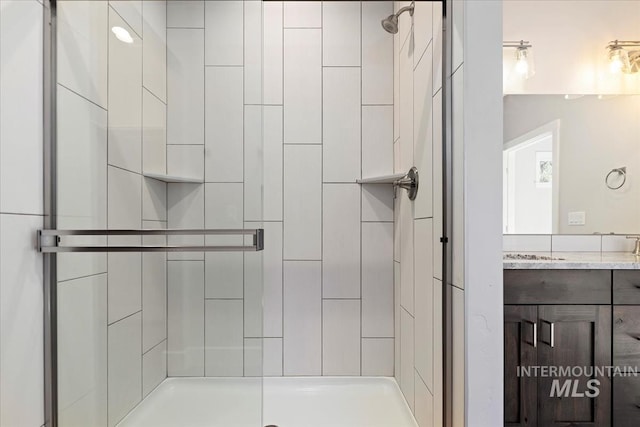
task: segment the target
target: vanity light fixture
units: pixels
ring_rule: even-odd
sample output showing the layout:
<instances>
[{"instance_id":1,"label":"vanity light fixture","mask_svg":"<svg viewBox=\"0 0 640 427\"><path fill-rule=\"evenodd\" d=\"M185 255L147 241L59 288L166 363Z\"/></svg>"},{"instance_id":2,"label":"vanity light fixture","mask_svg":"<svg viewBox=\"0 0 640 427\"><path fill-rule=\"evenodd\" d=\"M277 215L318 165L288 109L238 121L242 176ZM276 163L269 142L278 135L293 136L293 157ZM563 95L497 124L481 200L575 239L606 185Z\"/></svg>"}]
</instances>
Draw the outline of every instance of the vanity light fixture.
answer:
<instances>
[{"instance_id":1,"label":"vanity light fixture","mask_svg":"<svg viewBox=\"0 0 640 427\"><path fill-rule=\"evenodd\" d=\"M132 37L129 32L124 28L118 26L114 26L113 28L112 26L112 31L118 40L122 41L122 42L130 44L134 41Z\"/></svg>"},{"instance_id":2,"label":"vanity light fixture","mask_svg":"<svg viewBox=\"0 0 640 427\"><path fill-rule=\"evenodd\" d=\"M626 41L617 40L609 42L606 48L608 56L610 71L613 73L623 73L630 74L640 72L640 41Z\"/></svg>"},{"instance_id":3,"label":"vanity light fixture","mask_svg":"<svg viewBox=\"0 0 640 427\"><path fill-rule=\"evenodd\" d=\"M532 45L527 41L521 40L519 41L505 41L503 44L503 48L511 48L515 49L515 61L516 59L515 69L516 73L523 79L527 79L531 77L535 74L532 52Z\"/></svg>"}]
</instances>

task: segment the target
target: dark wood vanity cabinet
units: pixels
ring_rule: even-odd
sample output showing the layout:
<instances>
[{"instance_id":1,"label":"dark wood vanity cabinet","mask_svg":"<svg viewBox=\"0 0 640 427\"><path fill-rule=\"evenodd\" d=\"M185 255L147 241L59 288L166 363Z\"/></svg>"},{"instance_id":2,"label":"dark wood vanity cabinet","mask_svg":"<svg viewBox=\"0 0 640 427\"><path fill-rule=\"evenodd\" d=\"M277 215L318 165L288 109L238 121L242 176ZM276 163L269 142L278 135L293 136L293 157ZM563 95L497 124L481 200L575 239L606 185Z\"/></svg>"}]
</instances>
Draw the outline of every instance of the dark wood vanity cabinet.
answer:
<instances>
[{"instance_id":1,"label":"dark wood vanity cabinet","mask_svg":"<svg viewBox=\"0 0 640 427\"><path fill-rule=\"evenodd\" d=\"M504 280L505 298L504 321L505 371L505 426L582 426L603 427L611 425L611 384L609 376L578 377L553 377L540 375L517 375L518 366L559 367L585 367L608 366L612 364L611 321L612 317L611 296L611 271L595 270L505 270ZM598 380L599 395L595 397L575 397L588 391L587 382L590 378ZM557 387L565 386L565 381L570 380L571 389L551 395L554 379ZM635 425L640 425L640 416Z\"/></svg>"},{"instance_id":2,"label":"dark wood vanity cabinet","mask_svg":"<svg viewBox=\"0 0 640 427\"><path fill-rule=\"evenodd\" d=\"M620 305L613 308L613 365L623 368L635 369L640 366L640 305ZM615 427L637 427L640 423L640 376L613 376L613 419Z\"/></svg>"}]
</instances>

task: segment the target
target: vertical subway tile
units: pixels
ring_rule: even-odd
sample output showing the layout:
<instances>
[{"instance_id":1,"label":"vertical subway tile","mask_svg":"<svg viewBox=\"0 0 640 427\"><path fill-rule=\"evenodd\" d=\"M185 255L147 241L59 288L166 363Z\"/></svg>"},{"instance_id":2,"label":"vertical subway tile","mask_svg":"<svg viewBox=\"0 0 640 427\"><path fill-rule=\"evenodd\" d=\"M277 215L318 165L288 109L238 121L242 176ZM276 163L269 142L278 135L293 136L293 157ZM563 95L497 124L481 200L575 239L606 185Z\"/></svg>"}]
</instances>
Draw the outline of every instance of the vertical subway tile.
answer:
<instances>
[{"instance_id":1,"label":"vertical subway tile","mask_svg":"<svg viewBox=\"0 0 640 427\"><path fill-rule=\"evenodd\" d=\"M0 211L5 212L40 214L44 213L43 198L43 80L42 76L43 64L43 9L41 5L30 2L9 2L2 5L2 13L0 17L0 65L2 72L0 76L0 121L2 125L0 129Z\"/></svg>"},{"instance_id":2,"label":"vertical subway tile","mask_svg":"<svg viewBox=\"0 0 640 427\"><path fill-rule=\"evenodd\" d=\"M282 221L282 165L283 161L282 124L282 106L245 106L244 160L245 164L245 220L258 221L264 220L275 221Z\"/></svg>"},{"instance_id":3,"label":"vertical subway tile","mask_svg":"<svg viewBox=\"0 0 640 427\"><path fill-rule=\"evenodd\" d=\"M419 374L416 371L415 376L415 401L414 414L419 427L428 427L433 426L434 399L426 384L423 381Z\"/></svg>"},{"instance_id":4,"label":"vertical subway tile","mask_svg":"<svg viewBox=\"0 0 640 427\"><path fill-rule=\"evenodd\" d=\"M394 373L394 338L362 338L362 376L379 376L392 377Z\"/></svg>"},{"instance_id":5,"label":"vertical subway tile","mask_svg":"<svg viewBox=\"0 0 640 427\"><path fill-rule=\"evenodd\" d=\"M322 328L321 263L317 261L284 261L284 353L284 375L320 375L322 366L321 354L322 340L321 332Z\"/></svg>"},{"instance_id":6,"label":"vertical subway tile","mask_svg":"<svg viewBox=\"0 0 640 427\"><path fill-rule=\"evenodd\" d=\"M362 174L364 178L369 177L393 174L393 106L362 106Z\"/></svg>"},{"instance_id":7,"label":"vertical subway tile","mask_svg":"<svg viewBox=\"0 0 640 427\"><path fill-rule=\"evenodd\" d=\"M283 172L283 126L282 122L283 112L282 106L263 106L263 152L264 166L263 185L264 189L263 198L263 219L271 221L281 221L283 217L282 207L283 201L283 190L282 186Z\"/></svg>"},{"instance_id":8,"label":"vertical subway tile","mask_svg":"<svg viewBox=\"0 0 640 427\"><path fill-rule=\"evenodd\" d=\"M400 318L400 328L401 332L400 339L400 387L408 404L412 411L414 410L414 336L414 319L405 309L401 309Z\"/></svg>"},{"instance_id":9,"label":"vertical subway tile","mask_svg":"<svg viewBox=\"0 0 640 427\"><path fill-rule=\"evenodd\" d=\"M323 345L322 349L323 365L323 375L360 375L360 300L323 300Z\"/></svg>"},{"instance_id":10,"label":"vertical subway tile","mask_svg":"<svg viewBox=\"0 0 640 427\"><path fill-rule=\"evenodd\" d=\"M205 300L205 376L242 376L244 367L243 356L244 349L243 326L243 304L241 300L214 300Z\"/></svg>"},{"instance_id":11,"label":"vertical subway tile","mask_svg":"<svg viewBox=\"0 0 640 427\"><path fill-rule=\"evenodd\" d=\"M44 422L43 369L44 364L43 333L43 302L42 287L43 272L42 255L35 250L36 230L42 228L42 216L14 215L1 214L0 219L0 233L2 237L0 244L0 375L2 379L0 386L0 421L2 425L39 425ZM60 372L64 375L69 373L65 371Z\"/></svg>"},{"instance_id":12,"label":"vertical subway tile","mask_svg":"<svg viewBox=\"0 0 640 427\"><path fill-rule=\"evenodd\" d=\"M452 183L452 201L453 205L452 220L452 234L451 238L452 250L452 274L451 283L460 288L464 288L464 232L464 212L465 207L464 202L464 160L463 156L464 148L463 121L464 104L463 89L463 78L464 66L456 71L452 77L452 119L454 124L452 131L452 170L456 171L453 176Z\"/></svg>"},{"instance_id":13,"label":"vertical subway tile","mask_svg":"<svg viewBox=\"0 0 640 427\"><path fill-rule=\"evenodd\" d=\"M205 61L206 65L234 65L243 66L243 44L244 40L243 21L243 12L244 6L243 1L225 0L227 1L205 1Z\"/></svg>"},{"instance_id":14,"label":"vertical subway tile","mask_svg":"<svg viewBox=\"0 0 640 427\"><path fill-rule=\"evenodd\" d=\"M147 0L142 2L143 24L143 84L146 89L152 93L160 100L166 103L166 77L167 51L166 47L167 17L167 5L166 1L158 0Z\"/></svg>"},{"instance_id":15,"label":"vertical subway tile","mask_svg":"<svg viewBox=\"0 0 640 427\"><path fill-rule=\"evenodd\" d=\"M60 84L103 108L107 108L108 40L110 32L108 28L108 2L104 1L99 2L89 1L83 2L72 1L59 3L57 13L57 51L58 62L57 77Z\"/></svg>"},{"instance_id":16,"label":"vertical subway tile","mask_svg":"<svg viewBox=\"0 0 640 427\"><path fill-rule=\"evenodd\" d=\"M244 351L243 355L244 363L244 377L263 377L263 338L244 338Z\"/></svg>"},{"instance_id":17,"label":"vertical subway tile","mask_svg":"<svg viewBox=\"0 0 640 427\"><path fill-rule=\"evenodd\" d=\"M400 275L401 283L401 304L407 311L413 315L414 311L414 222L412 212L412 204L407 197L403 197L400 202L400 252L400 265L401 271Z\"/></svg>"},{"instance_id":18,"label":"vertical subway tile","mask_svg":"<svg viewBox=\"0 0 640 427\"><path fill-rule=\"evenodd\" d=\"M173 183L167 185L167 214L168 228L204 228L205 224L205 190L204 185L200 184ZM181 244L204 245L204 236L169 236L168 241L171 245ZM168 260L182 259L203 260L205 255L201 252L189 252L187 253L168 253Z\"/></svg>"},{"instance_id":19,"label":"vertical subway tile","mask_svg":"<svg viewBox=\"0 0 640 427\"><path fill-rule=\"evenodd\" d=\"M284 29L284 143L322 143L322 102L321 29ZM317 3L319 9L321 3ZM287 1L286 5L292 4Z\"/></svg>"},{"instance_id":20,"label":"vertical subway tile","mask_svg":"<svg viewBox=\"0 0 640 427\"><path fill-rule=\"evenodd\" d=\"M262 104L262 88L263 74L262 70L263 54L263 29L262 25L263 17L263 1L244 1L244 8L244 104ZM223 16L225 20L229 18Z\"/></svg>"},{"instance_id":21,"label":"vertical subway tile","mask_svg":"<svg viewBox=\"0 0 640 427\"><path fill-rule=\"evenodd\" d=\"M399 90L400 98L398 102L399 111L400 155L400 169L404 172L408 171L414 164L413 141L413 100L414 96L413 79L413 53L411 43L407 42L400 51L399 68Z\"/></svg>"},{"instance_id":22,"label":"vertical subway tile","mask_svg":"<svg viewBox=\"0 0 640 427\"><path fill-rule=\"evenodd\" d=\"M323 182L353 182L361 176L361 131L360 127L361 113L360 86L360 68L356 67L324 67L323 72L323 152Z\"/></svg>"},{"instance_id":23,"label":"vertical subway tile","mask_svg":"<svg viewBox=\"0 0 640 427\"><path fill-rule=\"evenodd\" d=\"M315 260L320 260L322 253L322 231L322 207L321 146L285 145L284 159L284 259Z\"/></svg>"},{"instance_id":24,"label":"vertical subway tile","mask_svg":"<svg viewBox=\"0 0 640 427\"><path fill-rule=\"evenodd\" d=\"M166 358L167 344L165 340L142 355L142 385L143 399L152 391L167 377L167 360Z\"/></svg>"},{"instance_id":25,"label":"vertical subway tile","mask_svg":"<svg viewBox=\"0 0 640 427\"><path fill-rule=\"evenodd\" d=\"M170 29L172 27L185 28L204 28L205 4L205 0L167 0L167 25Z\"/></svg>"},{"instance_id":26,"label":"vertical subway tile","mask_svg":"<svg viewBox=\"0 0 640 427\"><path fill-rule=\"evenodd\" d=\"M167 115L167 106L149 91L144 88L142 102L142 172L163 174L166 173L167 160L166 145Z\"/></svg>"},{"instance_id":27,"label":"vertical subway tile","mask_svg":"<svg viewBox=\"0 0 640 427\"><path fill-rule=\"evenodd\" d=\"M244 181L245 196L244 213L245 220L259 221L263 219L263 204L266 199L270 198L270 193L266 192L266 197L263 189L266 164L266 160L264 154L266 142L263 137L263 107L259 105L245 105L244 110L244 168L245 172ZM282 185L280 181L279 185L280 189Z\"/></svg>"},{"instance_id":28,"label":"vertical subway tile","mask_svg":"<svg viewBox=\"0 0 640 427\"><path fill-rule=\"evenodd\" d=\"M362 337L394 337L394 311L393 302L394 298L393 249L393 223L362 223Z\"/></svg>"},{"instance_id":29,"label":"vertical subway tile","mask_svg":"<svg viewBox=\"0 0 640 427\"><path fill-rule=\"evenodd\" d=\"M339 2L322 2L323 62L323 66L359 66L361 58L360 50L361 44L361 18L360 14L361 2L357 1L343 1Z\"/></svg>"},{"instance_id":30,"label":"vertical subway tile","mask_svg":"<svg viewBox=\"0 0 640 427\"><path fill-rule=\"evenodd\" d=\"M142 400L142 356L140 345L142 338L141 313L137 313L108 326L108 379L108 423L110 427L115 425L132 409Z\"/></svg>"},{"instance_id":31,"label":"vertical subway tile","mask_svg":"<svg viewBox=\"0 0 640 427\"><path fill-rule=\"evenodd\" d=\"M433 123L432 111L433 107L431 66L432 54L432 46L428 46L415 70L414 77L413 106L413 139L414 163L420 173L420 190L415 200L415 207L414 218L433 217L432 205L433 181L432 169L433 157ZM434 108L441 108L438 104Z\"/></svg>"},{"instance_id":32,"label":"vertical subway tile","mask_svg":"<svg viewBox=\"0 0 640 427\"><path fill-rule=\"evenodd\" d=\"M245 228L264 228L265 236L265 251L253 253L249 252L245 253L244 262L245 269L244 280L245 324L245 337L282 337L282 289L283 285L282 246L282 222L267 222L263 223L245 222Z\"/></svg>"},{"instance_id":33,"label":"vertical subway tile","mask_svg":"<svg viewBox=\"0 0 640 427\"><path fill-rule=\"evenodd\" d=\"M107 227L107 145L107 112L101 108L59 85L58 92L58 112L57 135L58 165L58 196L58 228L63 229L99 229ZM107 271L107 254L82 254L59 254L58 259L58 281L60 281ZM100 238L82 241L97 244L106 244L105 239Z\"/></svg>"},{"instance_id":34,"label":"vertical subway tile","mask_svg":"<svg viewBox=\"0 0 640 427\"><path fill-rule=\"evenodd\" d=\"M464 425L465 414L463 409L465 406L465 379L466 375L465 366L465 322L464 291L454 286L450 286L452 294L452 360L453 377L452 382L452 404L454 408L460 408L455 413L453 419L453 425L458 426Z\"/></svg>"},{"instance_id":35,"label":"vertical subway tile","mask_svg":"<svg viewBox=\"0 0 640 427\"><path fill-rule=\"evenodd\" d=\"M360 298L360 186L356 184L323 184L323 203L322 207L323 217L323 242L322 246L323 298Z\"/></svg>"},{"instance_id":36,"label":"vertical subway tile","mask_svg":"<svg viewBox=\"0 0 640 427\"><path fill-rule=\"evenodd\" d=\"M206 127L205 178L207 182L243 182L243 67L206 67Z\"/></svg>"},{"instance_id":37,"label":"vertical subway tile","mask_svg":"<svg viewBox=\"0 0 640 427\"><path fill-rule=\"evenodd\" d=\"M167 253L155 253L149 252L142 254L142 322L143 332L142 351L146 352L160 342L166 339L167 317ZM144 236L142 242L146 245L166 245L166 236ZM144 221L143 228L161 229L166 228L166 222Z\"/></svg>"},{"instance_id":38,"label":"vertical subway tile","mask_svg":"<svg viewBox=\"0 0 640 427\"><path fill-rule=\"evenodd\" d=\"M282 376L282 338L263 338L263 372L264 376Z\"/></svg>"},{"instance_id":39,"label":"vertical subway tile","mask_svg":"<svg viewBox=\"0 0 640 427\"><path fill-rule=\"evenodd\" d=\"M204 327L205 323L204 302L204 265L202 261L168 261L168 276L168 376L203 376L205 372L204 349Z\"/></svg>"},{"instance_id":40,"label":"vertical subway tile","mask_svg":"<svg viewBox=\"0 0 640 427\"><path fill-rule=\"evenodd\" d=\"M204 29L181 29L167 29L167 75L168 99L172 100L168 103L167 120L167 144L204 144L205 81L204 54Z\"/></svg>"},{"instance_id":41,"label":"vertical subway tile","mask_svg":"<svg viewBox=\"0 0 640 427\"><path fill-rule=\"evenodd\" d=\"M264 104L278 105L282 105L283 87L283 1L271 1L269 2L262 2L263 16L263 49L262 72L263 90L262 95Z\"/></svg>"},{"instance_id":42,"label":"vertical subway tile","mask_svg":"<svg viewBox=\"0 0 640 427\"><path fill-rule=\"evenodd\" d=\"M415 367L420 376L429 388L433 391L433 375L434 317L433 272L432 219L415 220L414 236L415 252L414 251L415 263L415 330L416 334L414 339L415 345Z\"/></svg>"},{"instance_id":43,"label":"vertical subway tile","mask_svg":"<svg viewBox=\"0 0 640 427\"><path fill-rule=\"evenodd\" d=\"M393 104L393 81L394 77L393 64L393 55L394 51L393 44L394 37L384 31L381 31L380 24L381 19L393 13L393 1L364 1L362 6L362 104Z\"/></svg>"},{"instance_id":44,"label":"vertical subway tile","mask_svg":"<svg viewBox=\"0 0 640 427\"><path fill-rule=\"evenodd\" d=\"M400 263L395 261L394 262L394 338L394 376L399 385L400 384L401 364L401 344L400 346L401 338L401 317L402 309L400 305Z\"/></svg>"},{"instance_id":45,"label":"vertical subway tile","mask_svg":"<svg viewBox=\"0 0 640 427\"><path fill-rule=\"evenodd\" d=\"M439 2L435 2L433 5L433 23L432 27L433 41L433 88L434 94L440 90L442 86L442 61L443 57L442 53L443 45L443 37L444 37L442 29L443 18L442 13L443 4Z\"/></svg>"},{"instance_id":46,"label":"vertical subway tile","mask_svg":"<svg viewBox=\"0 0 640 427\"><path fill-rule=\"evenodd\" d=\"M439 91L433 98L433 154L432 159L433 187L432 196L433 200L432 204L433 208L433 252L434 256L433 261L434 277L442 279L442 264L443 248L440 239L443 234L442 226L443 222L442 163L443 156L442 145L442 92Z\"/></svg>"},{"instance_id":47,"label":"vertical subway tile","mask_svg":"<svg viewBox=\"0 0 640 427\"><path fill-rule=\"evenodd\" d=\"M284 1L284 28L320 28L322 23L322 16L321 3L316 1Z\"/></svg>"},{"instance_id":48,"label":"vertical subway tile","mask_svg":"<svg viewBox=\"0 0 640 427\"><path fill-rule=\"evenodd\" d=\"M415 2L414 17L414 27L413 31L414 37L414 67L420 60L432 39L433 11L433 2ZM431 69L431 60L428 65ZM430 73L429 78L431 79Z\"/></svg>"},{"instance_id":49,"label":"vertical subway tile","mask_svg":"<svg viewBox=\"0 0 640 427\"><path fill-rule=\"evenodd\" d=\"M107 425L107 399L108 377L107 356L108 348L107 325L107 274L100 274L67 281L58 285L58 308L59 312L58 325L58 370L59 374L58 399L60 411L59 415L61 423L65 425Z\"/></svg>"}]
</instances>

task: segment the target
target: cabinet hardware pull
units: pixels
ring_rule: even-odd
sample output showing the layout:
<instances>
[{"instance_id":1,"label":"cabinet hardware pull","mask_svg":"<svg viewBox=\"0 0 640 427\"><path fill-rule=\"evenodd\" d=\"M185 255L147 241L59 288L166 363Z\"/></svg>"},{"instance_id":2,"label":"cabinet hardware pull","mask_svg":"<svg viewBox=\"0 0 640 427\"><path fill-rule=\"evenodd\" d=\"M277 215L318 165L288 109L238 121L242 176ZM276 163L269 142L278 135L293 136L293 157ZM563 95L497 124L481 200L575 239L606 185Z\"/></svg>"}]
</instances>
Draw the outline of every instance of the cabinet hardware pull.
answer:
<instances>
[{"instance_id":1,"label":"cabinet hardware pull","mask_svg":"<svg viewBox=\"0 0 640 427\"><path fill-rule=\"evenodd\" d=\"M553 348L555 347L555 326L554 322L550 322L543 319L541 319L541 322L546 323L550 325L550 342L548 343L552 349Z\"/></svg>"},{"instance_id":2,"label":"cabinet hardware pull","mask_svg":"<svg viewBox=\"0 0 640 427\"><path fill-rule=\"evenodd\" d=\"M524 323L528 323L532 325L533 329L533 340L531 344L532 344L534 348L536 348L538 339L537 336L537 323L524 319L526 320L523 320Z\"/></svg>"}]
</instances>

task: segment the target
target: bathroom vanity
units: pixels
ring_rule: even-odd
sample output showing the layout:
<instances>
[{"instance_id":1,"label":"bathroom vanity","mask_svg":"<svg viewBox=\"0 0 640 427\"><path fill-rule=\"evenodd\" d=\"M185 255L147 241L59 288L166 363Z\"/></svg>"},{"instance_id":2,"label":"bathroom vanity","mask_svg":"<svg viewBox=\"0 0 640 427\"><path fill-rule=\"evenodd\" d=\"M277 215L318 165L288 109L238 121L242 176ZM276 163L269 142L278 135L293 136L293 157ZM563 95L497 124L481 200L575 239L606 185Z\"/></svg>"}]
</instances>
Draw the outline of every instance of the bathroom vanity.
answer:
<instances>
[{"instance_id":1,"label":"bathroom vanity","mask_svg":"<svg viewBox=\"0 0 640 427\"><path fill-rule=\"evenodd\" d=\"M640 261L635 256L625 253L555 254L553 259L504 259L504 284L505 426L566 426L623 427L640 425L640 377L628 372L640 365ZM545 371L546 367L575 367L586 368L612 366L627 370L626 375L609 375L608 368L601 372L594 371L593 376L559 377ZM518 376L518 368L523 366L539 367L536 375L533 369Z\"/></svg>"}]
</instances>

